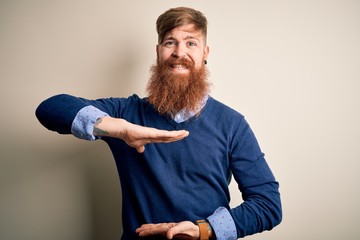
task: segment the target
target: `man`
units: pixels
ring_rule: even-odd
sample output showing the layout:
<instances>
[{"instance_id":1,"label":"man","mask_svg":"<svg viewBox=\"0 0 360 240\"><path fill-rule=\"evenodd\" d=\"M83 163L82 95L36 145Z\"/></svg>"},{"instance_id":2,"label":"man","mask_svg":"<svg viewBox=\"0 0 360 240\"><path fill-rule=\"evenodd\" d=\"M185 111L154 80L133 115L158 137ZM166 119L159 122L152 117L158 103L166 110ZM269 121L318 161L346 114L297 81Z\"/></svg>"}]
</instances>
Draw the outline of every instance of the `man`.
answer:
<instances>
[{"instance_id":1,"label":"man","mask_svg":"<svg viewBox=\"0 0 360 240\"><path fill-rule=\"evenodd\" d=\"M280 223L282 217L280 195L278 189L278 184L266 162L253 133L242 115L214 99L209 94L206 65L209 49L206 43L207 21L202 13L193 9L181 7L171 9L160 15L156 23L158 35L157 62L153 67L147 89L148 98L140 98L136 95L125 98L114 98L90 100L63 94L51 97L40 104L36 111L39 121L47 128L63 134L72 134L80 138L89 140L102 139L108 144L115 158L122 188L123 207L122 212L123 234L122 239L135 239L145 237L153 239L171 238L200 239L233 239L271 229ZM241 205L231 209L229 205L230 197L228 186L232 175L237 182L244 201Z\"/></svg>"}]
</instances>

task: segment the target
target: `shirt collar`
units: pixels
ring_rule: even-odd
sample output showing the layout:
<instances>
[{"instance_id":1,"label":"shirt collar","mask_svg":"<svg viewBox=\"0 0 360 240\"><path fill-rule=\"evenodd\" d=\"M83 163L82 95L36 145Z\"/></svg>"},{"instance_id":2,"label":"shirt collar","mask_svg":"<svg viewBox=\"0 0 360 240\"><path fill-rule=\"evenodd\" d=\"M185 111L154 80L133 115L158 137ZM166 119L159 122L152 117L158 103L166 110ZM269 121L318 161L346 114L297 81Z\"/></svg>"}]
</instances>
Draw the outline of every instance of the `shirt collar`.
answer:
<instances>
[{"instance_id":1,"label":"shirt collar","mask_svg":"<svg viewBox=\"0 0 360 240\"><path fill-rule=\"evenodd\" d=\"M181 109L178 113L173 116L173 120L178 123L180 123L188 120L194 116L201 111L204 106L205 106L207 101L209 97L207 94L199 104L196 110L192 111L189 111L185 109Z\"/></svg>"}]
</instances>

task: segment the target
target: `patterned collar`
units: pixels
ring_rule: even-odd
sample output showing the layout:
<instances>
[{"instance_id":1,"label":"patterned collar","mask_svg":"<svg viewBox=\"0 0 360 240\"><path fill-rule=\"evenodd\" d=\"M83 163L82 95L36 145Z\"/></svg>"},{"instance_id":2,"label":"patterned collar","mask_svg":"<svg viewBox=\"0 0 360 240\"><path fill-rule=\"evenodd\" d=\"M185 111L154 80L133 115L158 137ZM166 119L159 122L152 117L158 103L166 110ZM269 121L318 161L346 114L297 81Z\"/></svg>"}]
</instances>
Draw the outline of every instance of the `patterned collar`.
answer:
<instances>
[{"instance_id":1,"label":"patterned collar","mask_svg":"<svg viewBox=\"0 0 360 240\"><path fill-rule=\"evenodd\" d=\"M173 115L173 120L178 123L180 123L188 120L192 117L194 116L201 111L201 109L205 106L207 101L209 97L207 94L202 101L199 104L198 108L194 111L189 111L185 109L180 110L174 117Z\"/></svg>"}]
</instances>

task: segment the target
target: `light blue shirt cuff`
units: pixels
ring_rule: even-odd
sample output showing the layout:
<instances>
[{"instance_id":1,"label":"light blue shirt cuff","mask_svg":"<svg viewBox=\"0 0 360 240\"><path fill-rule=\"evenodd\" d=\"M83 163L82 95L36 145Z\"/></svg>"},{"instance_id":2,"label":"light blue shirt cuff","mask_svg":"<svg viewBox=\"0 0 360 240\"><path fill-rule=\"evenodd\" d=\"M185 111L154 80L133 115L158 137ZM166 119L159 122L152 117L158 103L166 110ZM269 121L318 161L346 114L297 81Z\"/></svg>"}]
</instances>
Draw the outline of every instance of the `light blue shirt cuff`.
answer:
<instances>
[{"instance_id":1,"label":"light blue shirt cuff","mask_svg":"<svg viewBox=\"0 0 360 240\"><path fill-rule=\"evenodd\" d=\"M98 139L98 137L93 135L93 131L96 120L102 117L107 116L108 116L108 114L98 109L93 106L90 105L83 108L78 112L73 121L71 131L73 135L81 139L93 141L97 139Z\"/></svg>"},{"instance_id":2,"label":"light blue shirt cuff","mask_svg":"<svg viewBox=\"0 0 360 240\"><path fill-rule=\"evenodd\" d=\"M235 224L233 219L231 215L228 210L224 207L218 207L212 215L207 218L216 236L216 239L221 240L236 240L237 238L237 233Z\"/></svg>"}]
</instances>

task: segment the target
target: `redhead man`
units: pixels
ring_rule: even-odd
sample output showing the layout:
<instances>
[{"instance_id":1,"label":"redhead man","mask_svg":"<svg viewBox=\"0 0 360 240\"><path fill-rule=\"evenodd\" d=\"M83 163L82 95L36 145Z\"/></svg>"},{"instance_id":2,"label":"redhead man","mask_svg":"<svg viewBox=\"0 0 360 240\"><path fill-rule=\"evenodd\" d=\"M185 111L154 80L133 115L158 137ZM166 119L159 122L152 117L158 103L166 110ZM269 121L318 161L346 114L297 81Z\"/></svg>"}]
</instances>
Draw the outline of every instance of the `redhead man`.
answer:
<instances>
[{"instance_id":1,"label":"redhead man","mask_svg":"<svg viewBox=\"0 0 360 240\"><path fill-rule=\"evenodd\" d=\"M209 53L207 42L207 20L201 12L190 8L181 7L170 9L159 16L156 23L158 35L158 43L156 47L157 61L151 68L151 74L147 89L148 96L142 99L136 95L122 98L111 98L91 100L63 94L51 97L40 104L36 111L36 115L41 123L48 129L64 134L72 134L80 139L93 140L101 139L109 145L115 159L120 180L123 200L122 215L123 232L122 239L235 239L271 229L281 222L282 214L279 186L268 165L253 133L244 116L210 96L210 83L208 82L206 65ZM232 177L237 183L244 202L233 208L229 207L230 195L228 186Z\"/></svg>"}]
</instances>

